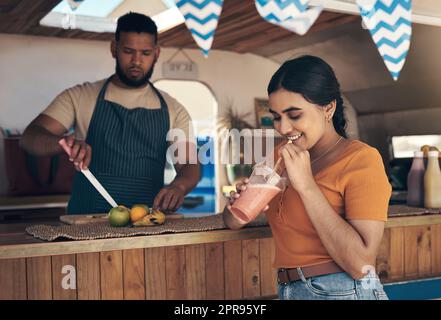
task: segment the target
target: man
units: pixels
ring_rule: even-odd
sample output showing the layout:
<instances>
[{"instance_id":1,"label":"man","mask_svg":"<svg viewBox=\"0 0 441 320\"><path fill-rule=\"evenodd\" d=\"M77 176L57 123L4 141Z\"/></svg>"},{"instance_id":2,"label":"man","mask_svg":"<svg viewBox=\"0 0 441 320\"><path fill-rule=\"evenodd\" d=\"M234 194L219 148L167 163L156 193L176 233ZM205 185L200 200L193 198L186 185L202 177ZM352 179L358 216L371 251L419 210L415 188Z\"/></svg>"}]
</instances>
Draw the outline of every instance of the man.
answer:
<instances>
[{"instance_id":1,"label":"man","mask_svg":"<svg viewBox=\"0 0 441 320\"><path fill-rule=\"evenodd\" d=\"M119 18L114 40L111 44L111 53L116 62L116 72L109 78L97 82L78 85L64 91L25 129L20 145L29 152L36 155L51 155L64 152L58 142L73 126L76 132L65 137L65 141L70 148L70 158L78 171L89 168L112 196L118 204L130 206L136 203L143 203L165 211L175 211L183 202L184 196L195 187L200 178L200 169L198 164L190 164L188 160L190 155L195 155L196 149L195 142L191 132L190 116L183 106L166 94L157 90L149 81L160 52L157 42L157 27L151 18L137 13L129 13ZM73 184L72 194L68 207L68 214L82 214L108 211L110 206L81 173L77 171ZM174 165L178 175L169 186L164 187L164 170L168 145L166 137L170 129L182 129L188 139L179 142L187 149L186 162Z\"/></svg>"}]
</instances>

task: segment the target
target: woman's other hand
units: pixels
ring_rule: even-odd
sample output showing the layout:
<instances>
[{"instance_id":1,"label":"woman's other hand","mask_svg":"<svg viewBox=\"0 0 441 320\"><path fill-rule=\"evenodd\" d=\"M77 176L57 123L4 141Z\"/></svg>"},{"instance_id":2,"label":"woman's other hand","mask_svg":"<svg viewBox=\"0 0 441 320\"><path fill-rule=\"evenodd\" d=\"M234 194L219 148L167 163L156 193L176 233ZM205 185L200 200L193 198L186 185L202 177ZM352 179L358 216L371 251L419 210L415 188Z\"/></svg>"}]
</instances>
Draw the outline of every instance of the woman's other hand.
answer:
<instances>
[{"instance_id":1,"label":"woman's other hand","mask_svg":"<svg viewBox=\"0 0 441 320\"><path fill-rule=\"evenodd\" d=\"M315 181L312 172L311 166L310 155L308 151L304 150L297 146L293 143L289 143L280 148L280 154L283 158L285 164L286 170L288 177L293 188L297 190L297 191L302 190L309 188L315 184Z\"/></svg>"}]
</instances>

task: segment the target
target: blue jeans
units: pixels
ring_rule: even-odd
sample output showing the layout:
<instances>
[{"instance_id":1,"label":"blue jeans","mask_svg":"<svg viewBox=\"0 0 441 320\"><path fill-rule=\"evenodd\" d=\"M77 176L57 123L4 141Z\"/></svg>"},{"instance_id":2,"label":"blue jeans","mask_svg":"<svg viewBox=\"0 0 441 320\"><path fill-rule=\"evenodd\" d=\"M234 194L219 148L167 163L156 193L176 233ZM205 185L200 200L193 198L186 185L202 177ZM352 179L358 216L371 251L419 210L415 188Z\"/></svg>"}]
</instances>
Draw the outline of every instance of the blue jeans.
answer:
<instances>
[{"instance_id":1,"label":"blue jeans","mask_svg":"<svg viewBox=\"0 0 441 320\"><path fill-rule=\"evenodd\" d=\"M313 277L306 279L301 271L297 269L301 280L299 280L285 284L278 284L278 295L281 300L389 300L378 277L369 275L355 281L351 276L344 272L337 273Z\"/></svg>"}]
</instances>

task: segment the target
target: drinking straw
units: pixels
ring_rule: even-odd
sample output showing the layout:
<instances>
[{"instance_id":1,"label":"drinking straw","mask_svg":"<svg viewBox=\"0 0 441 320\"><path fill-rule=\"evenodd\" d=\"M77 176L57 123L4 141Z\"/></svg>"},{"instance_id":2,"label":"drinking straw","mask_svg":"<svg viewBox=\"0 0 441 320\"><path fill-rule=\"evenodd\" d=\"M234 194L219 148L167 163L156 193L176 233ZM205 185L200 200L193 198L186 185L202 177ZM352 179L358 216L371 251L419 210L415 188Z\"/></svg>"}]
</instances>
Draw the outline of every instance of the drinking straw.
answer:
<instances>
[{"instance_id":1,"label":"drinking straw","mask_svg":"<svg viewBox=\"0 0 441 320\"><path fill-rule=\"evenodd\" d=\"M274 167L274 172L278 173L277 172L281 164L283 158L281 156L277 161ZM292 143L291 139L290 141L289 139L287 143L288 144Z\"/></svg>"},{"instance_id":2,"label":"drinking straw","mask_svg":"<svg viewBox=\"0 0 441 320\"><path fill-rule=\"evenodd\" d=\"M283 159L281 156L277 161L275 165L272 173L266 179L268 184L275 185L278 183L280 176L278 172L278 171L280 168L281 163ZM292 141L290 140L288 140L287 144L292 143Z\"/></svg>"}]
</instances>

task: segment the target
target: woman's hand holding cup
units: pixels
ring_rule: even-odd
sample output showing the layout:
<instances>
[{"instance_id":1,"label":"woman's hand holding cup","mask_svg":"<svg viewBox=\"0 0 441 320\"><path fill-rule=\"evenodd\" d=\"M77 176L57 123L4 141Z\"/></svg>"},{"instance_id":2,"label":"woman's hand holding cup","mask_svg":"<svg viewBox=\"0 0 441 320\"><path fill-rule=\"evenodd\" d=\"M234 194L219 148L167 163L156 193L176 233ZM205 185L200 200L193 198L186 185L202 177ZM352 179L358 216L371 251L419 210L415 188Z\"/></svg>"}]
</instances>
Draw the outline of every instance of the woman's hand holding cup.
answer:
<instances>
[{"instance_id":1,"label":"woman's hand holding cup","mask_svg":"<svg viewBox=\"0 0 441 320\"><path fill-rule=\"evenodd\" d=\"M248 178L244 178L237 184L236 185L236 191L231 191L230 194L229 200L229 204L227 207L230 211L231 213L231 207L238 198L240 197L240 193L246 190L249 183L249 179ZM264 211L268 210L269 208L268 204L263 210Z\"/></svg>"},{"instance_id":2,"label":"woman's hand holding cup","mask_svg":"<svg viewBox=\"0 0 441 320\"><path fill-rule=\"evenodd\" d=\"M247 186L248 182L249 184L249 180L248 178L244 178L237 184L236 185L236 190L230 192L229 203L231 207L235 201L235 200L239 198L242 191L246 190Z\"/></svg>"}]
</instances>

